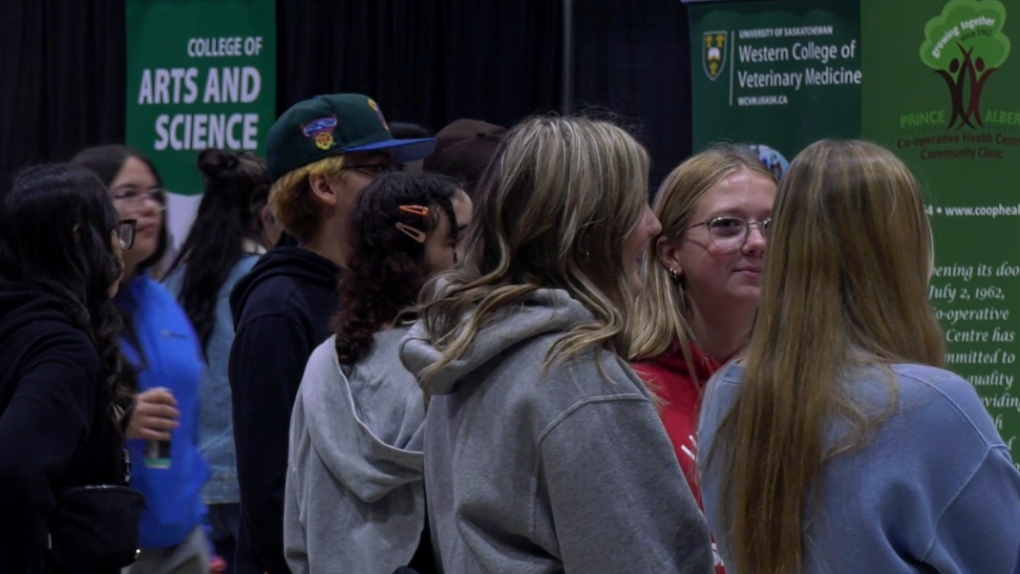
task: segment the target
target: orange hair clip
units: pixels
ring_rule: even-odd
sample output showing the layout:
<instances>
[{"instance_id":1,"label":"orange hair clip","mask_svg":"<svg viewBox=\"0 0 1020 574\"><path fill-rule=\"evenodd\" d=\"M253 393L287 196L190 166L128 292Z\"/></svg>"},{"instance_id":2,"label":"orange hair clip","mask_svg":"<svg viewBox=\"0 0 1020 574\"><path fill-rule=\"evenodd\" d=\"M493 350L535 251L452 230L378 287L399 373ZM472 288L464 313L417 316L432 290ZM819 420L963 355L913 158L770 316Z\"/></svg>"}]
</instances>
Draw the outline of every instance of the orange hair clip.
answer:
<instances>
[{"instance_id":1,"label":"orange hair clip","mask_svg":"<svg viewBox=\"0 0 1020 574\"><path fill-rule=\"evenodd\" d=\"M399 207L400 211L411 214L416 215L423 217L427 217L429 214L429 208L427 207L416 205L403 205Z\"/></svg>"}]
</instances>

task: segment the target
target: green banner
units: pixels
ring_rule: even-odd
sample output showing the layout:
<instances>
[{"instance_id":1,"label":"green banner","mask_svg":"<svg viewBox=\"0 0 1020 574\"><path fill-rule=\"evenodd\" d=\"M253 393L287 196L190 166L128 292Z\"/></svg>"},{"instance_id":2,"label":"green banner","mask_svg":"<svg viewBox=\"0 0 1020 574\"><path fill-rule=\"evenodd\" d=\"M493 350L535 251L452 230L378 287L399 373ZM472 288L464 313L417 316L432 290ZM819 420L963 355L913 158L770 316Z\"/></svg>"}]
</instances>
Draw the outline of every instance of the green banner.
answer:
<instances>
[{"instance_id":1,"label":"green banner","mask_svg":"<svg viewBox=\"0 0 1020 574\"><path fill-rule=\"evenodd\" d=\"M764 163L780 176L786 168L788 160L809 144L824 137L856 137L860 134L861 50L859 35L859 6L857 0L777 0L767 1L694 4L690 5L694 150L700 150L719 140L755 145Z\"/></svg>"},{"instance_id":2,"label":"green banner","mask_svg":"<svg viewBox=\"0 0 1020 574\"><path fill-rule=\"evenodd\" d=\"M126 143L151 158L168 190L168 221L173 248L180 245L192 224L203 186L196 162L199 151L211 147L263 153L265 135L275 118L276 60L275 0L129 0L126 4L127 42L127 88Z\"/></svg>"},{"instance_id":3,"label":"green banner","mask_svg":"<svg viewBox=\"0 0 1020 574\"><path fill-rule=\"evenodd\" d=\"M127 108L126 141L153 160L167 188L177 194L190 195L201 193L201 180L195 166L198 151L210 147L261 152L265 133L275 118L275 0L132 0L126 3L127 41Z\"/></svg>"},{"instance_id":4,"label":"green banner","mask_svg":"<svg viewBox=\"0 0 1020 574\"><path fill-rule=\"evenodd\" d=\"M948 347L948 367L973 383L1016 462L1020 460L1020 394L1017 332L1020 328L1020 198L1015 191L1020 178L1020 55L1011 54L1011 38L1020 38L1020 9L1009 20L1005 4L997 0L861 0L865 82L862 96L863 136L897 152L924 186L936 243L936 267L929 294L945 330Z\"/></svg>"}]
</instances>

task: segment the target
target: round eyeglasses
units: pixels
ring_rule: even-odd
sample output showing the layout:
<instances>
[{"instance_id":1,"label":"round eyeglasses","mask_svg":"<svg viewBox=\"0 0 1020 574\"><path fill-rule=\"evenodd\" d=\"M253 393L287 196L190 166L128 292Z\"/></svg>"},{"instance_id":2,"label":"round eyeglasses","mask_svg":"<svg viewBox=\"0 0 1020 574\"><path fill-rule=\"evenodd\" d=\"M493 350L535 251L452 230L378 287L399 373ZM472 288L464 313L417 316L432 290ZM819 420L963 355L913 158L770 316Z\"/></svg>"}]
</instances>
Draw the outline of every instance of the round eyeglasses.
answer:
<instances>
[{"instance_id":1,"label":"round eyeglasses","mask_svg":"<svg viewBox=\"0 0 1020 574\"><path fill-rule=\"evenodd\" d=\"M146 190L142 190L134 188L127 188L125 189L116 189L112 191L113 202L116 206L134 210L142 207L146 201L150 201L155 204L158 210L165 210L166 198L166 190L161 188L154 188Z\"/></svg>"},{"instance_id":2,"label":"round eyeglasses","mask_svg":"<svg viewBox=\"0 0 1020 574\"><path fill-rule=\"evenodd\" d=\"M683 231L704 225L708 228L710 242L717 248L729 250L737 250L743 247L749 236L751 228L757 226L760 234L767 239L772 222L771 218L755 222L751 222L735 217L724 216L706 220L687 227Z\"/></svg>"},{"instance_id":3,"label":"round eyeglasses","mask_svg":"<svg viewBox=\"0 0 1020 574\"><path fill-rule=\"evenodd\" d=\"M122 243L124 249L131 249L134 241L137 223L137 220L133 219L128 219L119 221L115 228L115 232Z\"/></svg>"}]
</instances>

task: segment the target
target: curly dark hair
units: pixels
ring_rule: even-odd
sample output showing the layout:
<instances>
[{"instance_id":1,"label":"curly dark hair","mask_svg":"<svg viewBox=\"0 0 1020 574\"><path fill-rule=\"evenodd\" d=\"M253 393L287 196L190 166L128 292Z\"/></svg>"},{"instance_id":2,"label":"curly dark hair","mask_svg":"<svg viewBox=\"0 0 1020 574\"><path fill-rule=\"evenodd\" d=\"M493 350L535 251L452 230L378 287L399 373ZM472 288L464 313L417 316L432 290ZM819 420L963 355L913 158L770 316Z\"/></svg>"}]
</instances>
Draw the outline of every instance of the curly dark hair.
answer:
<instances>
[{"instance_id":1,"label":"curly dark hair","mask_svg":"<svg viewBox=\"0 0 1020 574\"><path fill-rule=\"evenodd\" d=\"M398 222L429 234L438 226L440 209L450 221L451 241L455 243L458 226L452 201L459 188L453 179L432 174L394 173L377 178L361 192L351 216L354 240L348 266L338 284L339 310L333 320L333 329L336 334L335 346L339 363L346 365L355 364L370 352L375 332L396 320L402 311L414 303L429 274L424 243L418 242L397 228ZM430 207L429 216L425 217L402 211L400 207L409 205Z\"/></svg>"},{"instance_id":2,"label":"curly dark hair","mask_svg":"<svg viewBox=\"0 0 1020 574\"><path fill-rule=\"evenodd\" d=\"M109 295L110 288L121 277L123 266L114 250L112 237L120 218L102 182L87 169L62 164L27 167L16 174L11 186L0 194L0 279L30 283L55 296L74 325L88 336L100 358L109 400L109 419L117 431L114 435L120 440L119 414L114 406L127 408L133 400L133 391L121 383L119 346L117 340L121 327L120 317Z\"/></svg>"},{"instance_id":3,"label":"curly dark hair","mask_svg":"<svg viewBox=\"0 0 1020 574\"><path fill-rule=\"evenodd\" d=\"M244 239L258 242L262 224L257 212L267 203L271 183L265 162L254 154L244 152L238 153L212 148L200 152L197 165L205 177L205 188L194 224L175 261L167 272L168 277L181 265L186 265L178 299L200 338L202 349L206 351L214 329L218 294L244 253Z\"/></svg>"}]
</instances>

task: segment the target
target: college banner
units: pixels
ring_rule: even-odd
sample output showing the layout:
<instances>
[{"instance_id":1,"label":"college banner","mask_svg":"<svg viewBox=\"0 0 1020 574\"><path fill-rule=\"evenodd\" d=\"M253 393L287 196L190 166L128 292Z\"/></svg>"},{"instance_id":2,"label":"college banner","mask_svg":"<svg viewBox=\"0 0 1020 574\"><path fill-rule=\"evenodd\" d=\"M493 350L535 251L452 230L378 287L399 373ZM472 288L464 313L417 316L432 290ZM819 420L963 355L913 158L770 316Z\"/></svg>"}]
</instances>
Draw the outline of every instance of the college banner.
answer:
<instances>
[{"instance_id":1,"label":"college banner","mask_svg":"<svg viewBox=\"0 0 1020 574\"><path fill-rule=\"evenodd\" d=\"M1020 54L1011 54L1011 39L1020 39L1020 6L994 0L861 0L865 82L862 96L864 137L895 151L919 179L925 192L936 244L936 266L929 294L946 334L948 368L969 380L975 387L1020 469L1020 373L1018 332L1020 322L1020 197L1016 192L1020 176Z\"/></svg>"},{"instance_id":2,"label":"college banner","mask_svg":"<svg viewBox=\"0 0 1020 574\"><path fill-rule=\"evenodd\" d=\"M126 3L127 45L127 90L126 143L152 159L169 193L168 215L175 246L181 243L193 218L201 191L201 177L196 166L197 155L203 148L214 147L262 153L265 135L275 118L276 64L275 0L132 0Z\"/></svg>"},{"instance_id":3,"label":"college banner","mask_svg":"<svg viewBox=\"0 0 1020 574\"><path fill-rule=\"evenodd\" d=\"M693 107L693 145L697 152L720 140L755 146L764 164L781 176L791 158L810 143L825 137L858 137L860 132L861 50L859 35L859 4L857 0L775 0L767 1L690 4Z\"/></svg>"}]
</instances>

